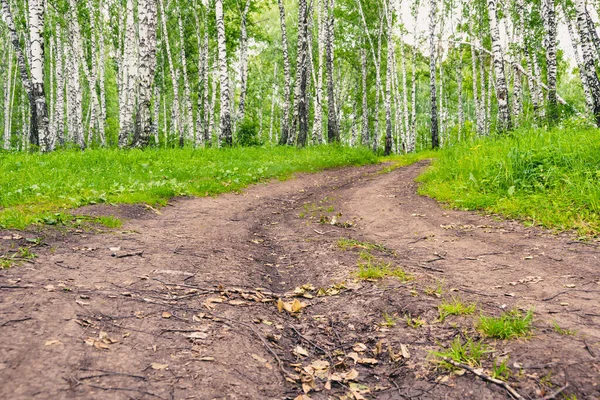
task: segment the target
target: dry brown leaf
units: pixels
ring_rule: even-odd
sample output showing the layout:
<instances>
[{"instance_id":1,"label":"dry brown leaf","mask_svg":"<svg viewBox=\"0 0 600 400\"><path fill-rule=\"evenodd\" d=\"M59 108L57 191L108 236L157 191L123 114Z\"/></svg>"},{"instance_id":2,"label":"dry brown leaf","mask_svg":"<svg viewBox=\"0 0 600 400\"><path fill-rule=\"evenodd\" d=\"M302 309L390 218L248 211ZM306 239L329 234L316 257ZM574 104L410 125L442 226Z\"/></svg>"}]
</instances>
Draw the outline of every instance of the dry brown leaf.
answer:
<instances>
[{"instance_id":1,"label":"dry brown leaf","mask_svg":"<svg viewBox=\"0 0 600 400\"><path fill-rule=\"evenodd\" d=\"M261 363L267 363L267 360L263 358L258 355L254 354L251 354L251 357L257 361Z\"/></svg>"},{"instance_id":2,"label":"dry brown leaf","mask_svg":"<svg viewBox=\"0 0 600 400\"><path fill-rule=\"evenodd\" d=\"M151 368L155 370L164 370L168 368L168 364L152 363L151 364Z\"/></svg>"},{"instance_id":3,"label":"dry brown leaf","mask_svg":"<svg viewBox=\"0 0 600 400\"><path fill-rule=\"evenodd\" d=\"M162 313L162 318L168 319L172 317L172 314L170 312L166 312L166 311Z\"/></svg>"},{"instance_id":4,"label":"dry brown leaf","mask_svg":"<svg viewBox=\"0 0 600 400\"><path fill-rule=\"evenodd\" d=\"M361 343L355 343L353 346L353 350L356 352L363 352L368 350L368 348L365 344Z\"/></svg>"},{"instance_id":5,"label":"dry brown leaf","mask_svg":"<svg viewBox=\"0 0 600 400\"><path fill-rule=\"evenodd\" d=\"M373 358L360 358L356 361L360 364L370 365L374 365L378 363L378 360Z\"/></svg>"},{"instance_id":6,"label":"dry brown leaf","mask_svg":"<svg viewBox=\"0 0 600 400\"><path fill-rule=\"evenodd\" d=\"M193 332L186 335L186 338L193 339L206 339L208 336L208 334L204 332Z\"/></svg>"},{"instance_id":7,"label":"dry brown leaf","mask_svg":"<svg viewBox=\"0 0 600 400\"><path fill-rule=\"evenodd\" d=\"M213 357L205 356L207 357L202 357L198 360L203 361L215 361L215 358Z\"/></svg>"},{"instance_id":8,"label":"dry brown leaf","mask_svg":"<svg viewBox=\"0 0 600 400\"><path fill-rule=\"evenodd\" d=\"M346 355L346 357L353 359L355 363L360 359L359 355L355 352L351 352Z\"/></svg>"},{"instance_id":9,"label":"dry brown leaf","mask_svg":"<svg viewBox=\"0 0 600 400\"><path fill-rule=\"evenodd\" d=\"M235 306L239 306L247 304L245 301L239 300L232 300L228 302L231 305Z\"/></svg>"},{"instance_id":10,"label":"dry brown leaf","mask_svg":"<svg viewBox=\"0 0 600 400\"><path fill-rule=\"evenodd\" d=\"M297 345L294 349L294 351L293 351L296 355L301 356L308 357L309 355L307 350L303 348L299 345Z\"/></svg>"},{"instance_id":11,"label":"dry brown leaf","mask_svg":"<svg viewBox=\"0 0 600 400\"><path fill-rule=\"evenodd\" d=\"M410 353L407 346L403 344L401 344L401 353L403 358L408 359L411 357Z\"/></svg>"},{"instance_id":12,"label":"dry brown leaf","mask_svg":"<svg viewBox=\"0 0 600 400\"><path fill-rule=\"evenodd\" d=\"M49 346L62 344L63 343L58 340L49 340L45 342L45 346Z\"/></svg>"},{"instance_id":13,"label":"dry brown leaf","mask_svg":"<svg viewBox=\"0 0 600 400\"><path fill-rule=\"evenodd\" d=\"M204 303L203 304L207 309L212 310L216 307L212 304L218 303L222 303L223 301L223 299L219 297L213 297L206 299Z\"/></svg>"},{"instance_id":14,"label":"dry brown leaf","mask_svg":"<svg viewBox=\"0 0 600 400\"><path fill-rule=\"evenodd\" d=\"M284 302L280 299L278 299L277 304L278 311L281 313L284 309Z\"/></svg>"}]
</instances>

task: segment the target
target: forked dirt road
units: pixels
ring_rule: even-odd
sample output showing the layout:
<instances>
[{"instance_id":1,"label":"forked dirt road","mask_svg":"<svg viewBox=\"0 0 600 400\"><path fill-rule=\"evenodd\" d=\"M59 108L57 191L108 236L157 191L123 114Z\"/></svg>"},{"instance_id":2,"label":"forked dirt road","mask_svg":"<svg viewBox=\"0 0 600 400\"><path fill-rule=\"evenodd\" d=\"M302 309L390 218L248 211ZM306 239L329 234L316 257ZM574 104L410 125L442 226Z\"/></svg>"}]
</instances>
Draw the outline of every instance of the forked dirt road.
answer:
<instances>
[{"instance_id":1,"label":"forked dirt road","mask_svg":"<svg viewBox=\"0 0 600 400\"><path fill-rule=\"evenodd\" d=\"M481 380L469 372L450 373L432 363L429 353L447 346L454 340L483 339L474 326L479 314L500 315L504 309L534 310L533 334L528 338L505 341L485 339L487 350L482 359L483 374L491 374L494 361L506 360L511 372L507 382L526 399L544 398L569 385L556 399L600 399L600 250L597 243L578 243L568 235L559 235L472 213L445 210L432 200L418 196L414 179L427 164L422 163L381 175L381 166L340 169L252 187L241 194L229 194L215 198L177 199L158 213L139 207L100 207L81 210L88 213L114 213L129 217L122 229L108 232L45 233L45 246L31 249L39 256L33 261L0 272L0 399L293 399L310 389L308 396L315 399L510 399L507 389ZM340 238L383 245L370 251L372 256L403 268L416 279L407 283L390 277L380 281L355 281L362 247L339 248ZM451 316L439 323L438 304L453 297L478 306L473 316ZM2 232L0 245L4 251L27 243L13 234L31 237L36 233ZM293 305L293 289L309 284L307 293ZM285 308L301 308L295 315L277 308L278 299ZM408 314L418 323L407 326Z\"/></svg>"}]
</instances>

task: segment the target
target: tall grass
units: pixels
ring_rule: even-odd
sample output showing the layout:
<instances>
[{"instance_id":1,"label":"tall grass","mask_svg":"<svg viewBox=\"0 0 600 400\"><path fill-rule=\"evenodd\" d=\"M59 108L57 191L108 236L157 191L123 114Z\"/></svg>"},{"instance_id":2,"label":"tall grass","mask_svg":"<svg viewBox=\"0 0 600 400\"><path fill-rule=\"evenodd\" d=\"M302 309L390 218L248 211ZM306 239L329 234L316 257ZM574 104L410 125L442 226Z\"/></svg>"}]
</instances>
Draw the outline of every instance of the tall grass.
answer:
<instances>
[{"instance_id":1,"label":"tall grass","mask_svg":"<svg viewBox=\"0 0 600 400\"><path fill-rule=\"evenodd\" d=\"M172 197L190 195L203 196L238 190L250 184L274 178L286 178L295 172L308 172L341 166L374 163L379 160L367 149L330 146L312 147L301 150L285 147L214 149L160 149L130 150L101 149L84 151L58 151L50 154L0 153L0 227L11 228L24 228L30 224L54 218L54 214L60 210L98 203L134 203L163 204Z\"/></svg>"},{"instance_id":2,"label":"tall grass","mask_svg":"<svg viewBox=\"0 0 600 400\"><path fill-rule=\"evenodd\" d=\"M517 131L509 135L480 139L472 143L464 143L442 151L430 169L418 179L424 183L420 189L421 193L445 202L456 208L472 210L483 210L525 220L532 224L560 230L577 229L583 234L597 236L600 232L600 129L562 127L552 130L532 129Z\"/></svg>"}]
</instances>

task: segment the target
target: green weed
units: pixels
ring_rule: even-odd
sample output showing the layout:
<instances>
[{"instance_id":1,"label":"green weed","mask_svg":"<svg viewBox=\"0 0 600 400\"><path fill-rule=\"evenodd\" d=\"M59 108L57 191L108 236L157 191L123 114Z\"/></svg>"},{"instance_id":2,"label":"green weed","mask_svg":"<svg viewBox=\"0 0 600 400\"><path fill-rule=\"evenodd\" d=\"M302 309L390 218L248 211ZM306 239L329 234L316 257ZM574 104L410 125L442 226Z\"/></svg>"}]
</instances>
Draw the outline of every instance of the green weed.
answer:
<instances>
[{"instance_id":1,"label":"green weed","mask_svg":"<svg viewBox=\"0 0 600 400\"><path fill-rule=\"evenodd\" d=\"M382 316L383 318L383 322L380 323L380 326L386 327L390 328L395 326L396 324L396 318L392 315L391 315L386 312L384 312Z\"/></svg>"},{"instance_id":2,"label":"green weed","mask_svg":"<svg viewBox=\"0 0 600 400\"><path fill-rule=\"evenodd\" d=\"M391 263L387 263L382 260L377 258L366 252L362 252L360 255L360 260L358 264L359 270L357 273L358 278L364 280L379 280L388 277L393 277L402 282L406 282L414 280L414 277L399 267L393 268Z\"/></svg>"},{"instance_id":3,"label":"green weed","mask_svg":"<svg viewBox=\"0 0 600 400\"><path fill-rule=\"evenodd\" d=\"M460 337L456 337L453 342L451 342L450 347L441 351L434 351L430 352L430 355L442 368L455 371L456 367L449 363L444 361L443 358L448 358L456 362L468 365L472 367L480 367L483 356L488 352L486 345L481 342L475 342L469 338L465 343L461 343Z\"/></svg>"},{"instance_id":4,"label":"green weed","mask_svg":"<svg viewBox=\"0 0 600 400\"><path fill-rule=\"evenodd\" d=\"M453 296L451 300L444 299L442 303L438 306L439 314L439 319L443 322L448 316L455 315L470 315L474 314L476 307L475 303L469 304L464 303L457 297Z\"/></svg>"},{"instance_id":5,"label":"green weed","mask_svg":"<svg viewBox=\"0 0 600 400\"><path fill-rule=\"evenodd\" d=\"M435 287L429 286L425 288L425 293L430 296L436 297L440 298L443 294L443 281L436 281L436 285Z\"/></svg>"},{"instance_id":6,"label":"green weed","mask_svg":"<svg viewBox=\"0 0 600 400\"><path fill-rule=\"evenodd\" d=\"M528 336L531 331L531 325L533 321L533 312L530 310L524 314L518 310L514 310L503 313L500 317L493 317L481 315L477 323L477 328L487 336L489 337L501 339L509 339Z\"/></svg>"},{"instance_id":7,"label":"green weed","mask_svg":"<svg viewBox=\"0 0 600 400\"><path fill-rule=\"evenodd\" d=\"M410 314L406 314L405 316L405 320L407 325L408 326L415 329L419 328L425 324L426 322L425 320L420 318L420 317L413 318Z\"/></svg>"},{"instance_id":8,"label":"green weed","mask_svg":"<svg viewBox=\"0 0 600 400\"><path fill-rule=\"evenodd\" d=\"M120 219L113 216L101 216L97 218L96 217L95 222L108 228L118 228L122 227L122 222Z\"/></svg>"},{"instance_id":9,"label":"green weed","mask_svg":"<svg viewBox=\"0 0 600 400\"><path fill-rule=\"evenodd\" d=\"M562 328L558 325L556 321L552 321L554 331L561 335L566 336L572 336L576 335L577 331L575 330L571 330Z\"/></svg>"},{"instance_id":10,"label":"green weed","mask_svg":"<svg viewBox=\"0 0 600 400\"><path fill-rule=\"evenodd\" d=\"M510 376L512 372L508 366L508 359L504 359L499 365L496 359L493 361L492 374L491 373L492 378L493 378L506 381Z\"/></svg>"},{"instance_id":11,"label":"green weed","mask_svg":"<svg viewBox=\"0 0 600 400\"><path fill-rule=\"evenodd\" d=\"M16 254L16 258L19 258L27 260L31 260L37 257L37 255L31 251L28 247L19 247L17 250Z\"/></svg>"},{"instance_id":12,"label":"green weed","mask_svg":"<svg viewBox=\"0 0 600 400\"><path fill-rule=\"evenodd\" d=\"M386 253L390 253L392 251L388 249L383 245L367 242L361 242L356 240L350 239L342 238L338 240L337 245L340 249L345 250L360 249L370 251L375 250Z\"/></svg>"}]
</instances>

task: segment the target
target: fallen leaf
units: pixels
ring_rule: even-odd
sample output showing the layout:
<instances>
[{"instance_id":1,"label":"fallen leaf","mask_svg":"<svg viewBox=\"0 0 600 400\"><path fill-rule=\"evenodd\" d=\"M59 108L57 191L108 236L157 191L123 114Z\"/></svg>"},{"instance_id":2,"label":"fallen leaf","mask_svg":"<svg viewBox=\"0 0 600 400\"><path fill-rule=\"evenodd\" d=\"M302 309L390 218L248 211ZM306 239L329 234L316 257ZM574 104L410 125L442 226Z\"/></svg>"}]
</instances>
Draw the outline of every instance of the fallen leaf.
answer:
<instances>
[{"instance_id":1,"label":"fallen leaf","mask_svg":"<svg viewBox=\"0 0 600 400\"><path fill-rule=\"evenodd\" d=\"M195 315L192 318L194 322L198 322L205 318L206 314L202 313Z\"/></svg>"},{"instance_id":2,"label":"fallen leaf","mask_svg":"<svg viewBox=\"0 0 600 400\"><path fill-rule=\"evenodd\" d=\"M356 361L360 364L373 365L374 365L378 363L378 360L373 358L360 358Z\"/></svg>"},{"instance_id":3,"label":"fallen leaf","mask_svg":"<svg viewBox=\"0 0 600 400\"><path fill-rule=\"evenodd\" d=\"M353 350L356 352L363 352L367 350L368 349L366 345L362 343L355 343L353 346Z\"/></svg>"},{"instance_id":4,"label":"fallen leaf","mask_svg":"<svg viewBox=\"0 0 600 400\"><path fill-rule=\"evenodd\" d=\"M55 290L55 286L53 285L48 285L44 287L48 292L54 292Z\"/></svg>"},{"instance_id":5,"label":"fallen leaf","mask_svg":"<svg viewBox=\"0 0 600 400\"><path fill-rule=\"evenodd\" d=\"M207 361L207 362L211 361L215 361L215 358L214 357L210 357L206 356L208 357L202 357L198 360L203 361Z\"/></svg>"},{"instance_id":6,"label":"fallen leaf","mask_svg":"<svg viewBox=\"0 0 600 400\"><path fill-rule=\"evenodd\" d=\"M301 345L297 345L294 349L293 353L294 352L297 355L307 357L309 356L308 351L300 346Z\"/></svg>"},{"instance_id":7,"label":"fallen leaf","mask_svg":"<svg viewBox=\"0 0 600 400\"><path fill-rule=\"evenodd\" d=\"M257 361L261 363L267 363L267 360L255 354L251 354L251 357Z\"/></svg>"},{"instance_id":8,"label":"fallen leaf","mask_svg":"<svg viewBox=\"0 0 600 400\"><path fill-rule=\"evenodd\" d=\"M62 344L63 343L58 340L49 340L45 342L45 346L49 346Z\"/></svg>"},{"instance_id":9,"label":"fallen leaf","mask_svg":"<svg viewBox=\"0 0 600 400\"><path fill-rule=\"evenodd\" d=\"M223 299L219 297L220 298L215 297L211 297L211 298L206 299L203 304L207 309L212 310L216 307L212 304L218 303L222 303L223 301Z\"/></svg>"},{"instance_id":10,"label":"fallen leaf","mask_svg":"<svg viewBox=\"0 0 600 400\"><path fill-rule=\"evenodd\" d=\"M574 288L577 286L574 284L567 284L565 285L564 286L564 287L569 288Z\"/></svg>"},{"instance_id":11,"label":"fallen leaf","mask_svg":"<svg viewBox=\"0 0 600 400\"><path fill-rule=\"evenodd\" d=\"M234 306L239 306L247 304L245 301L239 300L232 300L227 303Z\"/></svg>"},{"instance_id":12,"label":"fallen leaf","mask_svg":"<svg viewBox=\"0 0 600 400\"><path fill-rule=\"evenodd\" d=\"M152 363L151 364L151 368L155 370L166 370L168 368L168 364Z\"/></svg>"},{"instance_id":13,"label":"fallen leaf","mask_svg":"<svg viewBox=\"0 0 600 400\"><path fill-rule=\"evenodd\" d=\"M168 319L172 317L172 314L169 312L166 311L162 313L162 318Z\"/></svg>"},{"instance_id":14,"label":"fallen leaf","mask_svg":"<svg viewBox=\"0 0 600 400\"><path fill-rule=\"evenodd\" d=\"M411 356L407 346L403 344L400 345L401 349L402 357L406 359L409 359Z\"/></svg>"},{"instance_id":15,"label":"fallen leaf","mask_svg":"<svg viewBox=\"0 0 600 400\"><path fill-rule=\"evenodd\" d=\"M208 336L208 334L204 332L193 332L186 335L186 338L193 339L206 339Z\"/></svg>"}]
</instances>

